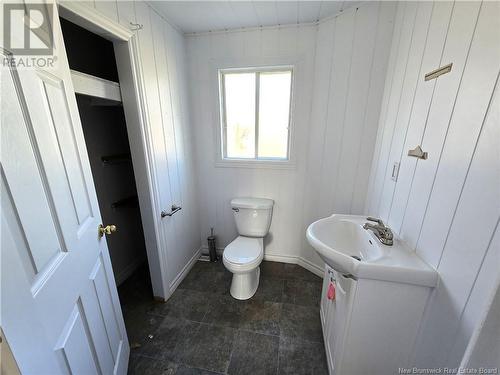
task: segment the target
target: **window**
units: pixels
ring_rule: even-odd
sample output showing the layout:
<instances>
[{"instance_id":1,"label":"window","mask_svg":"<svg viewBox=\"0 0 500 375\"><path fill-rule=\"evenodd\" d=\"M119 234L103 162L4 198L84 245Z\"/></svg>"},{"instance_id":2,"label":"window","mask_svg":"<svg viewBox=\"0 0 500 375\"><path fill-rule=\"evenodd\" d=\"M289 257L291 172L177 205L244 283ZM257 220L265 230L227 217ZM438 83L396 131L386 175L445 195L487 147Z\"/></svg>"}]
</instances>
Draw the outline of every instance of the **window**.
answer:
<instances>
[{"instance_id":1,"label":"window","mask_svg":"<svg viewBox=\"0 0 500 375\"><path fill-rule=\"evenodd\" d=\"M220 70L221 126L221 142L223 159L264 160L289 161L289 139L292 75L292 67L273 67L275 68L251 69L236 69Z\"/></svg>"}]
</instances>

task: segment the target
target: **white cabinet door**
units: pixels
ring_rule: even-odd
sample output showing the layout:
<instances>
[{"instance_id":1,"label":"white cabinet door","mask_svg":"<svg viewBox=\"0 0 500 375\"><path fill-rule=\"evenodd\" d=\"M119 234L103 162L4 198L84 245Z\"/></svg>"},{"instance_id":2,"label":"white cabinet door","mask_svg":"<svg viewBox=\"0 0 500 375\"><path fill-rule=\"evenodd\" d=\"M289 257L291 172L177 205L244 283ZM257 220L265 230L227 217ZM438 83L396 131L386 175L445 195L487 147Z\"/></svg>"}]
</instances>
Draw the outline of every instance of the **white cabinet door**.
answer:
<instances>
[{"instance_id":1,"label":"white cabinet door","mask_svg":"<svg viewBox=\"0 0 500 375\"><path fill-rule=\"evenodd\" d=\"M325 346L330 373L335 374L340 374L346 331L356 287L356 281L331 269L331 279L335 280L335 297L328 308L328 312L326 316L326 331L324 334Z\"/></svg>"},{"instance_id":2,"label":"white cabinet door","mask_svg":"<svg viewBox=\"0 0 500 375\"><path fill-rule=\"evenodd\" d=\"M129 347L105 238L100 238L97 230L101 220L77 107L56 9L54 13L56 68L51 70L2 68L1 81L1 157L0 180L1 186L2 326L22 374L126 374ZM1 47L2 59L9 57L10 52Z\"/></svg>"},{"instance_id":3,"label":"white cabinet door","mask_svg":"<svg viewBox=\"0 0 500 375\"><path fill-rule=\"evenodd\" d=\"M353 279L345 276L337 272L334 272L336 280L336 295L335 299L336 313L333 323L329 329L328 340L333 342L333 361L335 365L335 374L342 374L342 359L344 354L345 344L345 338L348 333L348 323L349 325L353 301L355 296L357 282Z\"/></svg>"}]
</instances>

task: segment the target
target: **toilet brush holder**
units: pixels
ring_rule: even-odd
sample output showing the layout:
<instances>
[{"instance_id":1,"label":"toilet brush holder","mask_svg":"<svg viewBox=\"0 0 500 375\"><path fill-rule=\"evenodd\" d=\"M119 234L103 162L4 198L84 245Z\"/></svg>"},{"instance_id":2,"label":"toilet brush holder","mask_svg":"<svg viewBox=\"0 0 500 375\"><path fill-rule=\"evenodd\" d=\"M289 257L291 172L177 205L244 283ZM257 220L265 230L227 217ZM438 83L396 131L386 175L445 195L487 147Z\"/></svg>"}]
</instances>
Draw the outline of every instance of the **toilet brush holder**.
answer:
<instances>
[{"instance_id":1,"label":"toilet brush holder","mask_svg":"<svg viewBox=\"0 0 500 375\"><path fill-rule=\"evenodd\" d=\"M211 235L207 238L208 244L209 256L210 262L216 262L218 259L216 249L216 238L213 232L213 228L211 228Z\"/></svg>"}]
</instances>

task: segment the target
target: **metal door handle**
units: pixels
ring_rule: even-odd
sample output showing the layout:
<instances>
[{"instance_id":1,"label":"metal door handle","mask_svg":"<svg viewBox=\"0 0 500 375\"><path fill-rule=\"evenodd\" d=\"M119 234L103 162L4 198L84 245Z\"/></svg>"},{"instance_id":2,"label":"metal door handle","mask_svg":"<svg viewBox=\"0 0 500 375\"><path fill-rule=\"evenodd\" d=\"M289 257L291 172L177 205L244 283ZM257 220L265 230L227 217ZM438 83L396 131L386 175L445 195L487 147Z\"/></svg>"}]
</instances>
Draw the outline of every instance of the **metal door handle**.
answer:
<instances>
[{"instance_id":1,"label":"metal door handle","mask_svg":"<svg viewBox=\"0 0 500 375\"><path fill-rule=\"evenodd\" d=\"M111 234L115 232L116 232L117 229L115 225L110 225L104 226L101 224L99 224L98 229L98 234L99 238L103 237L106 234L110 235Z\"/></svg>"},{"instance_id":2,"label":"metal door handle","mask_svg":"<svg viewBox=\"0 0 500 375\"><path fill-rule=\"evenodd\" d=\"M182 207L174 205L172 205L171 208L171 212L162 211L161 213L161 217L163 218L167 216L173 216L174 214L182 209Z\"/></svg>"}]
</instances>

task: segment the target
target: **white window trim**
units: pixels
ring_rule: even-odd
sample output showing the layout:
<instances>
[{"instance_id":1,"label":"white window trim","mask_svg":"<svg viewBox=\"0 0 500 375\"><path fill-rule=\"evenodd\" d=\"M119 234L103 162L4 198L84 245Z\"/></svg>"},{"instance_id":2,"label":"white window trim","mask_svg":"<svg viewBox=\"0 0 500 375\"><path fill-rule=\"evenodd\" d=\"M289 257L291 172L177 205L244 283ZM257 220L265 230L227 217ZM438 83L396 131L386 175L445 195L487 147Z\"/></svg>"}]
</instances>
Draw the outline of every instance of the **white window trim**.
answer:
<instances>
[{"instance_id":1,"label":"white window trim","mask_svg":"<svg viewBox=\"0 0 500 375\"><path fill-rule=\"evenodd\" d=\"M215 135L216 154L215 167L242 168L286 169L296 169L294 136L295 126L294 122L295 102L295 91L300 63L294 62L290 63L291 59L284 61L280 58L276 59L265 59L265 61L259 61L255 64L239 62L216 62L212 61L212 68L214 80L213 89L216 90L216 119L217 123ZM252 159L224 158L223 154L225 137L224 136L224 123L221 117L223 101L221 96L222 94L220 83L221 72L238 71L258 71L264 72L275 70L279 71L286 70L291 70L292 74L289 121L288 138L288 159L274 159L270 158Z\"/></svg>"}]
</instances>

